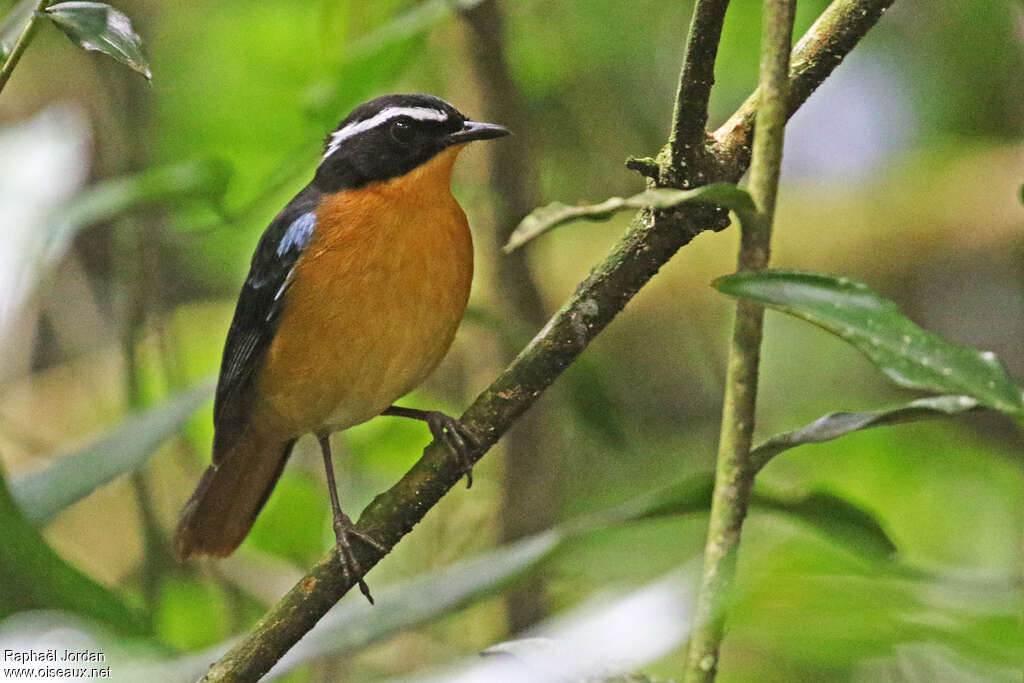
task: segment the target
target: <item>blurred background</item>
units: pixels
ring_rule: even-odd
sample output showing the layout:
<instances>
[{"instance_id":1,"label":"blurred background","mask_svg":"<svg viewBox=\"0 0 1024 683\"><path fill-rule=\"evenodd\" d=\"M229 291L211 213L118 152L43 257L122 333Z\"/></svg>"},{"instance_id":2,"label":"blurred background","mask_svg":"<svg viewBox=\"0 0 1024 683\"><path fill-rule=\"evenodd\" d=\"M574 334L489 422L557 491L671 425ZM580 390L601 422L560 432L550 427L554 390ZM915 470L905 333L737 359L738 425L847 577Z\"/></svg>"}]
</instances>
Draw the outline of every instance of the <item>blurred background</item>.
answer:
<instances>
[{"instance_id":1,"label":"blurred background","mask_svg":"<svg viewBox=\"0 0 1024 683\"><path fill-rule=\"evenodd\" d=\"M167 666L156 680L187 679L211 660L205 650L247 630L334 542L316 441L303 439L245 545L230 560L177 563L168 547L178 513L210 457L212 388L227 327L255 242L274 214L311 178L325 134L357 103L388 92L426 91L447 99L472 117L508 125L515 137L464 152L452 184L473 225L478 262L469 314L445 363L405 404L459 413L532 336L623 233L629 217L562 228L508 258L498 251L509 229L537 204L601 200L642 190L642 179L622 165L628 155L653 155L666 139L691 3L637 0L349 2L119 0L143 39L153 83L103 56L83 52L50 26L41 29L0 97L0 459L11 496L4 494L5 558L0 563L0 631L8 640L70 624L128 654ZM474 489L457 488L370 574L370 583L386 608L361 609L358 594L343 598L351 617L283 674L291 681L373 681L439 670L592 600L637 589L700 557L708 519L699 509L594 525L515 563L494 554L510 542L713 471L732 302L707 285L734 267L737 230L703 234L677 255L477 468ZM900 0L792 120L788 130L773 265L845 275L868 283L921 325L953 341L996 352L1018 384L1024 380L1024 4L1009 1ZM1021 615L1024 437L1012 421L983 412L951 420L873 430L784 454L762 473L758 490L793 501L819 492L858 511L895 552L849 534L830 533L825 507L800 515L755 508L747 522L720 681L1011 680L1024 655ZM842 341L802 322L768 313L758 440L837 410L869 410L911 399ZM336 436L342 505L353 516L413 464L430 438L422 424L381 418ZM727 13L709 125L722 123L756 84L760 3L734 2ZM657 681L681 673L681 636L635 664ZM487 582L447 568L475 557L492 558L500 576ZM442 587L463 593L424 607L417 619L380 624ZM800 1L796 34L801 34L828 3ZM0 0L0 17L16 4Z\"/></svg>"}]
</instances>

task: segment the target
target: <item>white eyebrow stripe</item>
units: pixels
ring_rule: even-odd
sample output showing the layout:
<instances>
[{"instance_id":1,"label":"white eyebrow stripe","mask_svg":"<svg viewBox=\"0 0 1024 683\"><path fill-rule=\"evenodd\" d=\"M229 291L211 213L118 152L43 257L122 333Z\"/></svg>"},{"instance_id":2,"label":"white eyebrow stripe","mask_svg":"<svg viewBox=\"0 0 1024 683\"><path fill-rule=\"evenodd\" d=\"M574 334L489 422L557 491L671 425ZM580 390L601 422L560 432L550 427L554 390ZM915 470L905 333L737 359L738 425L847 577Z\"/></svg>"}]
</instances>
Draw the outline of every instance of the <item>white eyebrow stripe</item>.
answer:
<instances>
[{"instance_id":1,"label":"white eyebrow stripe","mask_svg":"<svg viewBox=\"0 0 1024 683\"><path fill-rule=\"evenodd\" d=\"M352 123L333 133L328 148L323 157L325 159L337 151L343 141L358 134L371 129L387 121L400 116L405 116L420 121L435 121L442 122L448 120L448 114L442 110L424 107L387 107L374 116L364 120Z\"/></svg>"}]
</instances>

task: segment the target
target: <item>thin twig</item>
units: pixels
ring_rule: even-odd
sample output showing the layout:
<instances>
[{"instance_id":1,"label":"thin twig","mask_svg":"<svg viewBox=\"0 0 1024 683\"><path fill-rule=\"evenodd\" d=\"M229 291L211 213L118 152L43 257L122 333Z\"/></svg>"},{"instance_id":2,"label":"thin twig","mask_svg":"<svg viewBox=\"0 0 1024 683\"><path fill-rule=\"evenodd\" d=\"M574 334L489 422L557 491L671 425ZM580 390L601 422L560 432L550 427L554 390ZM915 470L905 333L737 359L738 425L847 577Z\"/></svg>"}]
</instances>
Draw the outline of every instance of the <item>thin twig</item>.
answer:
<instances>
[{"instance_id":1,"label":"thin twig","mask_svg":"<svg viewBox=\"0 0 1024 683\"><path fill-rule=\"evenodd\" d=\"M701 584L684 671L683 683L709 683L715 679L724 629L726 601L734 578L737 552L755 473L749 462L754 427L764 308L751 302L738 301L729 360L714 491L711 508ZM749 190L757 206L757 212L741 216L742 235L738 264L739 270L759 270L768 266L770 252L770 238L778 186L787 111L788 69L796 0L764 0L760 69L760 101L757 110Z\"/></svg>"},{"instance_id":2,"label":"thin twig","mask_svg":"<svg viewBox=\"0 0 1024 683\"><path fill-rule=\"evenodd\" d=\"M476 460L489 448L588 345L662 265L705 228L685 212L643 213L634 221L626 235L512 363L471 405L461 419L481 444ZM203 681L254 680L270 669L352 586L344 577L333 551L327 555L259 621L251 633L213 665ZM392 548L462 476L462 466L442 445L430 444L417 464L393 487L376 498L363 512L355 527ZM851 49L871 25L845 19L833 23L834 44ZM362 568L372 568L383 556L370 548L358 546L354 551ZM737 159L745 139L739 136L717 146L719 155ZM810 68L795 79L826 77L832 68ZM862 8L848 0L834 0L847 11L859 15ZM812 60L809 55L796 50L793 61ZM741 174L745 168L735 165L732 172ZM817 83L804 82L810 91ZM863 0L866 6L874 5L874 0Z\"/></svg>"},{"instance_id":3,"label":"thin twig","mask_svg":"<svg viewBox=\"0 0 1024 683\"><path fill-rule=\"evenodd\" d=\"M0 92L4 88L18 62L31 41L37 29L39 15L47 6L51 0L38 0L34 9L11 51L0 65Z\"/></svg>"}]
</instances>

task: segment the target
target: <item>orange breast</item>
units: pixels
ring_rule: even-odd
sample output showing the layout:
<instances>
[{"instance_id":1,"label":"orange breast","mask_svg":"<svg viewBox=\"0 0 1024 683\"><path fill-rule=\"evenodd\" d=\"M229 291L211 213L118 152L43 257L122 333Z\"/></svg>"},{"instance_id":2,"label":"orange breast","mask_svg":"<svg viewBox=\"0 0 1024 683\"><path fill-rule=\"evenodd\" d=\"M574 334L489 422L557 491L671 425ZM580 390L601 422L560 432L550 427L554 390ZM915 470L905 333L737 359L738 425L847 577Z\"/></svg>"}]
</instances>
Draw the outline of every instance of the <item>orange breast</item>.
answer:
<instances>
[{"instance_id":1,"label":"orange breast","mask_svg":"<svg viewBox=\"0 0 1024 683\"><path fill-rule=\"evenodd\" d=\"M473 270L472 242L465 215L449 190L449 178L459 148L451 148L403 177L326 197L318 209L316 232L295 267L279 327L257 384L256 420L263 420L294 436L326 428L342 429L374 417L422 381L437 365L450 347L467 302Z\"/></svg>"}]
</instances>

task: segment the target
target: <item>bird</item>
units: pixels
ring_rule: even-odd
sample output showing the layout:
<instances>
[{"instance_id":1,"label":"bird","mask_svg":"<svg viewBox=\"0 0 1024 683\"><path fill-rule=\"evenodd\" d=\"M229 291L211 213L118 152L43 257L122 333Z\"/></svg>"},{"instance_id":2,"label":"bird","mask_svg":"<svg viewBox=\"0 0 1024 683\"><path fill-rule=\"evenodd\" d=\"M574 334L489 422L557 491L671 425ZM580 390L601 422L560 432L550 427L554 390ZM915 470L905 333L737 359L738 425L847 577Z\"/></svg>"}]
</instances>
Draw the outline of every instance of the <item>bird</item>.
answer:
<instances>
[{"instance_id":1,"label":"bird","mask_svg":"<svg viewBox=\"0 0 1024 683\"><path fill-rule=\"evenodd\" d=\"M471 455L477 441L457 419L438 411L396 406L395 402L421 383L449 351L467 304L473 271L473 245L466 216L449 188L453 164L466 143L509 135L504 126L469 119L448 102L426 93L384 95L355 107L325 139L323 155L311 181L275 216L258 242L227 334L214 401L212 460L183 509L175 534L174 549L182 561L194 555L225 557L242 543L271 493L298 438L310 433L317 438L322 453L339 560L347 580L355 580L368 600L373 601L351 548L356 539L386 553L378 541L357 530L339 505L329 435L385 414L425 421L434 439L447 445L463 463L468 486L472 484Z\"/></svg>"}]
</instances>

